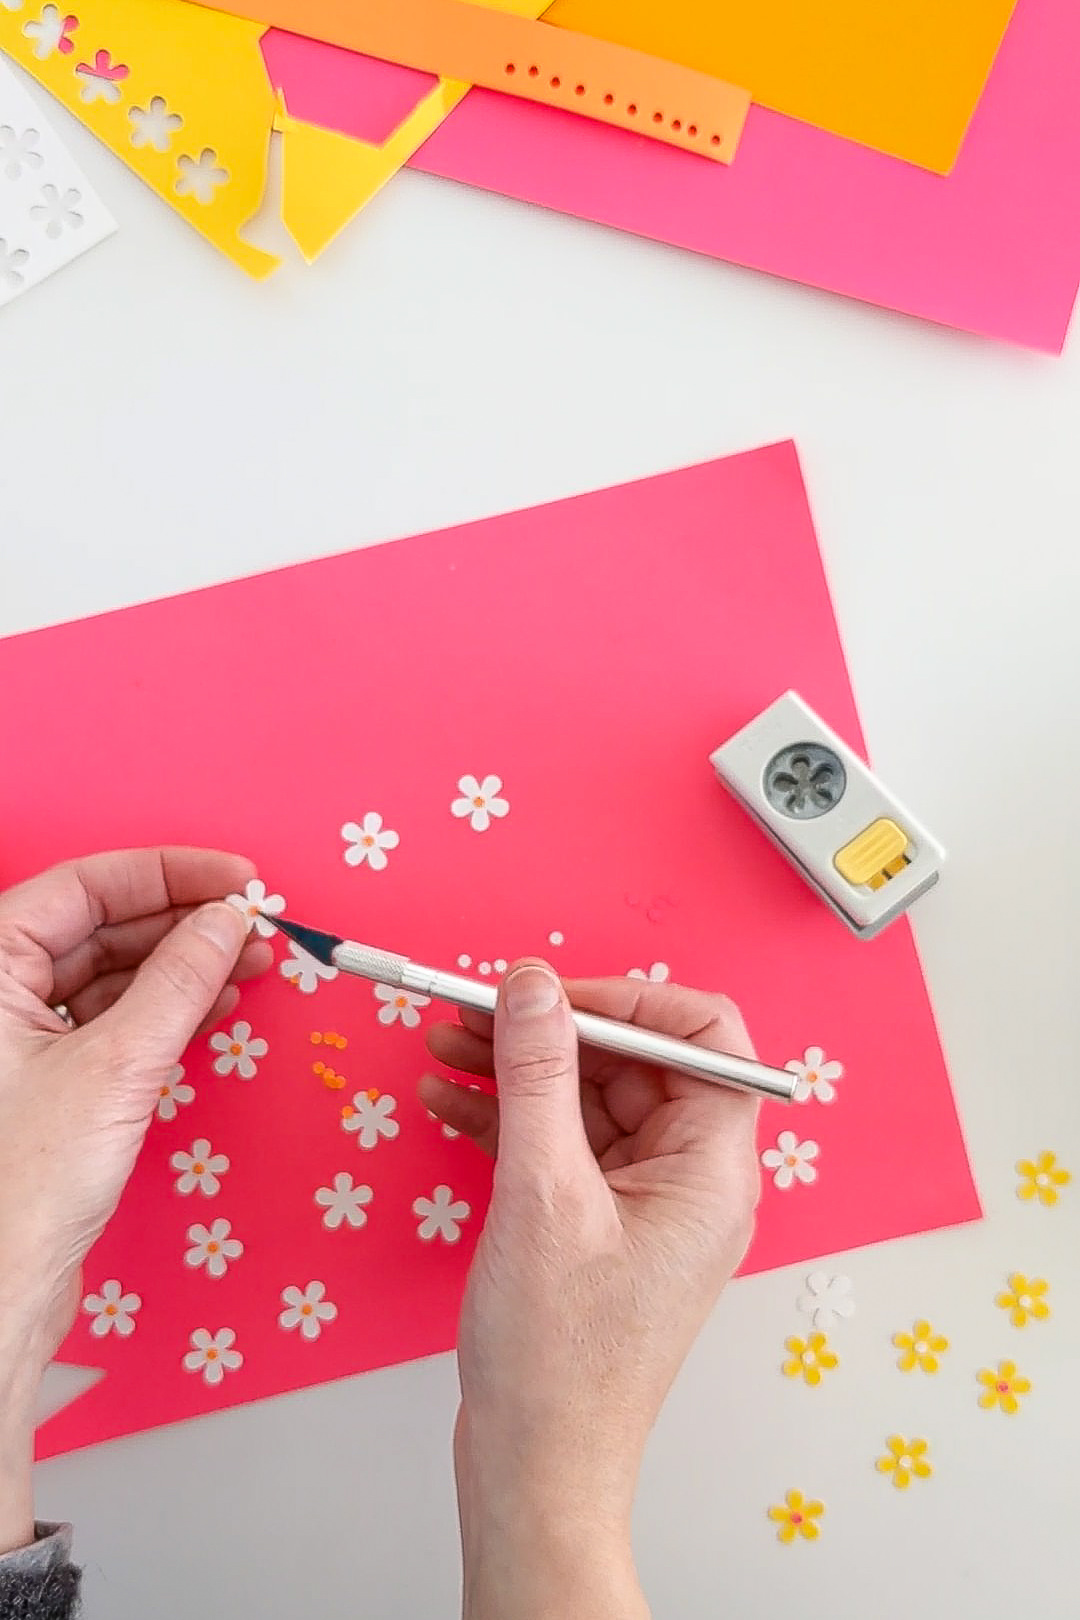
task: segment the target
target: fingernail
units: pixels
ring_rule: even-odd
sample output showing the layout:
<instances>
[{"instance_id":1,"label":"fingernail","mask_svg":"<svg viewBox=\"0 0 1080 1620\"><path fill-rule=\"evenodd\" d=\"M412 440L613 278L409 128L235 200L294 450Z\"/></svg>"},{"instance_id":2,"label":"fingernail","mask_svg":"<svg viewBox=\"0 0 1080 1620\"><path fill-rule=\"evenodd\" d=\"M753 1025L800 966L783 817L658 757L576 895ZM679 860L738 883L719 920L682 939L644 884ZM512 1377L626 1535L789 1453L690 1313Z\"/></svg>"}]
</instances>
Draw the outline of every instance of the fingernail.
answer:
<instances>
[{"instance_id":1,"label":"fingernail","mask_svg":"<svg viewBox=\"0 0 1080 1620\"><path fill-rule=\"evenodd\" d=\"M247 937L244 920L237 909L225 902L206 905L193 916L193 928L226 955L237 956Z\"/></svg>"},{"instance_id":2,"label":"fingernail","mask_svg":"<svg viewBox=\"0 0 1080 1620\"><path fill-rule=\"evenodd\" d=\"M534 1018L550 1013L559 1003L561 992L559 981L551 971L535 966L526 966L513 971L504 982L503 993L506 1009L513 1018Z\"/></svg>"}]
</instances>

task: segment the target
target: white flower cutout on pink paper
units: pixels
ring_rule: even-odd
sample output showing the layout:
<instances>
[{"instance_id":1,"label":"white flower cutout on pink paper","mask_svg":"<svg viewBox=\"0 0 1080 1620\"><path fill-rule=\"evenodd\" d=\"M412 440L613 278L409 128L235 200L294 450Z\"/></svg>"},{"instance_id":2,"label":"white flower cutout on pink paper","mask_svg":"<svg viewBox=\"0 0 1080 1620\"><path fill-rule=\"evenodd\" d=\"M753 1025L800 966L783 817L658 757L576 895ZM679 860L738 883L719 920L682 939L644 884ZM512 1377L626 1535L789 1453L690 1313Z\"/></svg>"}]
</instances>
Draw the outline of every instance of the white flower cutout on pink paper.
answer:
<instances>
[{"instance_id":1,"label":"white flower cutout on pink paper","mask_svg":"<svg viewBox=\"0 0 1080 1620\"><path fill-rule=\"evenodd\" d=\"M201 1374L205 1383L212 1386L221 1384L226 1372L235 1372L243 1365L243 1354L235 1349L236 1335L235 1330L225 1327L213 1334L205 1328L196 1329L190 1336L191 1349L183 1357L183 1367L188 1372Z\"/></svg>"},{"instance_id":2,"label":"white flower cutout on pink paper","mask_svg":"<svg viewBox=\"0 0 1080 1620\"><path fill-rule=\"evenodd\" d=\"M135 1332L135 1317L142 1305L141 1297L134 1293L126 1293L118 1280L112 1279L103 1283L100 1294L91 1293L86 1295L82 1303L83 1310L91 1316L90 1331L95 1337L101 1337L114 1332L121 1337L128 1337Z\"/></svg>"},{"instance_id":3,"label":"white flower cutout on pink paper","mask_svg":"<svg viewBox=\"0 0 1080 1620\"><path fill-rule=\"evenodd\" d=\"M217 1279L225 1276L231 1262L241 1257L244 1251L244 1244L231 1236L232 1229L230 1221L220 1219L213 1222L210 1227L200 1224L194 1224L188 1229L187 1238L191 1246L184 1254L185 1263L194 1269L204 1267L209 1277Z\"/></svg>"},{"instance_id":4,"label":"white flower cutout on pink paper","mask_svg":"<svg viewBox=\"0 0 1080 1620\"><path fill-rule=\"evenodd\" d=\"M776 1147L764 1151L761 1155L761 1164L772 1173L774 1185L781 1190L788 1190L796 1181L802 1184L809 1184L817 1180L817 1171L813 1163L818 1157L820 1150L817 1142L809 1140L801 1143L794 1132L786 1131L779 1134Z\"/></svg>"},{"instance_id":5,"label":"white flower cutout on pink paper","mask_svg":"<svg viewBox=\"0 0 1080 1620\"><path fill-rule=\"evenodd\" d=\"M304 994L314 994L322 982L332 982L338 975L339 970L335 966L321 962L311 953L293 941L288 942L289 955L281 962L279 970L282 976L299 991Z\"/></svg>"},{"instance_id":6,"label":"white flower cutout on pink paper","mask_svg":"<svg viewBox=\"0 0 1080 1620\"><path fill-rule=\"evenodd\" d=\"M471 1215L471 1206L464 1200L456 1200L451 1189L444 1184L435 1188L431 1198L419 1197L414 1201L413 1212L419 1219L418 1236L422 1241L431 1242L437 1237L447 1244L457 1244L461 1235L461 1224Z\"/></svg>"},{"instance_id":7,"label":"white flower cutout on pink paper","mask_svg":"<svg viewBox=\"0 0 1080 1620\"><path fill-rule=\"evenodd\" d=\"M248 883L243 893L230 894L227 898L228 902L243 913L247 921L249 931L253 930L261 938L270 939L277 931L269 918L285 913L286 899L280 894L268 894L265 883L257 878Z\"/></svg>"},{"instance_id":8,"label":"white flower cutout on pink paper","mask_svg":"<svg viewBox=\"0 0 1080 1620\"><path fill-rule=\"evenodd\" d=\"M168 1072L159 1090L156 1110L158 1119L167 1123L176 1119L180 1107L189 1105L195 1099L195 1088L185 1082L185 1071L182 1065L177 1064Z\"/></svg>"},{"instance_id":9,"label":"white flower cutout on pink paper","mask_svg":"<svg viewBox=\"0 0 1080 1620\"><path fill-rule=\"evenodd\" d=\"M219 1193L221 1185L220 1178L230 1169L230 1161L226 1155L214 1152L208 1139L198 1139L193 1144L190 1152L175 1152L169 1161L172 1169L177 1172L176 1191L183 1196L188 1196L197 1189L204 1197L214 1197Z\"/></svg>"},{"instance_id":10,"label":"white flower cutout on pink paper","mask_svg":"<svg viewBox=\"0 0 1080 1620\"><path fill-rule=\"evenodd\" d=\"M477 832L485 832L490 828L492 819L502 819L510 812L509 800L501 796L503 785L501 778L496 775L487 775L481 780L472 775L464 775L458 782L459 797L451 803L451 813L457 819L468 819L473 830Z\"/></svg>"},{"instance_id":11,"label":"white flower cutout on pink paper","mask_svg":"<svg viewBox=\"0 0 1080 1620\"><path fill-rule=\"evenodd\" d=\"M397 849L401 841L397 831L384 827L382 815L370 810L365 815L361 823L349 822L341 827L341 836L347 846L344 852L344 861L351 866L367 865L372 871L383 871L388 865L387 851Z\"/></svg>"},{"instance_id":12,"label":"white flower cutout on pink paper","mask_svg":"<svg viewBox=\"0 0 1080 1620\"><path fill-rule=\"evenodd\" d=\"M374 998L382 1003L377 1014L378 1023L386 1027L400 1021L406 1029L417 1028L421 1022L419 1009L429 1006L432 998L384 984L376 984L373 988Z\"/></svg>"},{"instance_id":13,"label":"white flower cutout on pink paper","mask_svg":"<svg viewBox=\"0 0 1080 1620\"><path fill-rule=\"evenodd\" d=\"M329 1230L335 1231L345 1224L354 1229L362 1228L368 1220L366 1209L373 1199L372 1187L364 1184L355 1184L352 1177L346 1172L341 1172L334 1176L333 1187L319 1187L314 1196L315 1204L324 1210L322 1225Z\"/></svg>"},{"instance_id":14,"label":"white flower cutout on pink paper","mask_svg":"<svg viewBox=\"0 0 1080 1620\"><path fill-rule=\"evenodd\" d=\"M396 1098L387 1094L357 1092L351 1103L341 1109L342 1128L345 1132L357 1135L359 1148L370 1151L375 1148L381 1138L392 1140L397 1137L400 1131L399 1121L392 1117L397 1105Z\"/></svg>"},{"instance_id":15,"label":"white flower cutout on pink paper","mask_svg":"<svg viewBox=\"0 0 1080 1620\"><path fill-rule=\"evenodd\" d=\"M666 983L670 978L670 969L667 963L661 962L653 962L648 970L632 967L628 972L627 977L655 984Z\"/></svg>"},{"instance_id":16,"label":"white flower cutout on pink paper","mask_svg":"<svg viewBox=\"0 0 1080 1620\"><path fill-rule=\"evenodd\" d=\"M298 1327L302 1337L309 1341L317 1339L322 1331L323 1325L334 1321L338 1314L337 1306L325 1299L326 1285L320 1281L311 1281L304 1290L294 1286L287 1287L282 1291L281 1298L284 1308L279 1315L279 1326L286 1331L295 1331Z\"/></svg>"},{"instance_id":17,"label":"white flower cutout on pink paper","mask_svg":"<svg viewBox=\"0 0 1080 1620\"><path fill-rule=\"evenodd\" d=\"M241 1080L249 1080L255 1077L257 1070L257 1062L267 1055L269 1045L263 1038L253 1038L251 1024L245 1021L237 1021L229 1032L217 1032L210 1037L209 1044L212 1050L218 1054L213 1063L214 1073L225 1078L235 1072Z\"/></svg>"},{"instance_id":18,"label":"white flower cutout on pink paper","mask_svg":"<svg viewBox=\"0 0 1080 1620\"><path fill-rule=\"evenodd\" d=\"M792 1060L785 1065L786 1070L796 1075L797 1079L793 1094L793 1100L798 1103L806 1103L813 1098L825 1104L832 1102L836 1095L834 1082L840 1079L844 1072L843 1064L835 1060L826 1061L823 1049L818 1046L812 1046L805 1051L802 1061Z\"/></svg>"}]
</instances>

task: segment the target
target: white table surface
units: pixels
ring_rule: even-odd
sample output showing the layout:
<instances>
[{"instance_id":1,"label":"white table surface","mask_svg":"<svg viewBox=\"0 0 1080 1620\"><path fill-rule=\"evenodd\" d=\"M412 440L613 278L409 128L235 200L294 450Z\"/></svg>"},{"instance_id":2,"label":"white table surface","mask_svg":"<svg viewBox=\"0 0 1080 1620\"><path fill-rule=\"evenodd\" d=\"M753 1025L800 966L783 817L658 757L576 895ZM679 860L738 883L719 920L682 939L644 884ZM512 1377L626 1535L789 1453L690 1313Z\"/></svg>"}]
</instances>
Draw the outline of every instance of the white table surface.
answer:
<instances>
[{"instance_id":1,"label":"white table surface","mask_svg":"<svg viewBox=\"0 0 1080 1620\"><path fill-rule=\"evenodd\" d=\"M866 731L881 773L951 848L947 881L918 907L916 927L986 1208L986 1223L836 1258L856 1286L859 1313L837 1333L843 1368L815 1392L782 1379L778 1364L806 1267L741 1281L731 1289L671 1396L647 1460L637 1519L641 1570L658 1618L768 1620L777 1613L895 1620L1073 1614L1076 1588L1076 1456L1080 1446L1080 1182L1050 1211L1017 1202L1013 1161L1048 1146L1080 1173L1078 662L1080 658L1080 341L1060 362L997 346L423 177L403 175L312 271L294 262L260 288L222 261L58 108L53 115L121 223L118 236L3 312L0 330L0 632L4 634L395 536L575 493L790 436L798 440ZM449 1451L456 1373L443 1356L58 1459L40 1469L40 1513L76 1520L91 1620L321 1614L435 1619L456 1614L458 1571ZM822 1496L828 1511L820 1543L780 1548L763 1513L792 1484ZM947 1332L954 1346L937 1378L898 1373L889 1335L921 1314ZM873 1471L874 1460L894 1430L931 1440L936 1477L901 1496ZM1017 1333L992 1301L1012 1269L1051 1280L1054 1318ZM974 1372L1011 1355L1036 1387L1017 1418L979 1411Z\"/></svg>"}]
</instances>

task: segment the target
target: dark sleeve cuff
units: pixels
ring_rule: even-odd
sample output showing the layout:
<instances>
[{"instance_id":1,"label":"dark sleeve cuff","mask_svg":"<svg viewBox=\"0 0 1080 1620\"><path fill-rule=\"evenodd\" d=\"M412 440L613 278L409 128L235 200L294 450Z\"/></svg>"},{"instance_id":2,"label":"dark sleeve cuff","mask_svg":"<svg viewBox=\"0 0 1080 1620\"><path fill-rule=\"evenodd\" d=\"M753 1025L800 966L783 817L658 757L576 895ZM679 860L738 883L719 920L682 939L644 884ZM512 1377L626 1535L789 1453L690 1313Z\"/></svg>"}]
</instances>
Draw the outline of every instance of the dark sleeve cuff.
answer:
<instances>
[{"instance_id":1,"label":"dark sleeve cuff","mask_svg":"<svg viewBox=\"0 0 1080 1620\"><path fill-rule=\"evenodd\" d=\"M0 1557L0 1620L71 1620L77 1610L81 1574L70 1561L72 1535L70 1526L37 1524L35 1544Z\"/></svg>"}]
</instances>

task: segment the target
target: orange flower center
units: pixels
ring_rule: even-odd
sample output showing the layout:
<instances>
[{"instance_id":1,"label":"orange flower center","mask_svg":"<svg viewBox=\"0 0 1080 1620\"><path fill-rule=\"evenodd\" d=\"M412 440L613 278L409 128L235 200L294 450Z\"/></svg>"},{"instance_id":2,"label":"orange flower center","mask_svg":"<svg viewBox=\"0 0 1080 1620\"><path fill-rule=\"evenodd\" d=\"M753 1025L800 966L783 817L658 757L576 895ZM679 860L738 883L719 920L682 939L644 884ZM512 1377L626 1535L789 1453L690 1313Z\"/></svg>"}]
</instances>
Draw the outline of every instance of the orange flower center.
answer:
<instances>
[{"instance_id":1,"label":"orange flower center","mask_svg":"<svg viewBox=\"0 0 1080 1620\"><path fill-rule=\"evenodd\" d=\"M1006 1382L999 1382L997 1389L1000 1394L1008 1394L1011 1386Z\"/></svg>"},{"instance_id":2,"label":"orange flower center","mask_svg":"<svg viewBox=\"0 0 1080 1620\"><path fill-rule=\"evenodd\" d=\"M408 1006L408 1001L407 997L403 995L399 995L395 1000L394 1005L401 1010Z\"/></svg>"},{"instance_id":3,"label":"orange flower center","mask_svg":"<svg viewBox=\"0 0 1080 1620\"><path fill-rule=\"evenodd\" d=\"M803 1516L799 1513L792 1513L790 1516L791 1525L798 1526L803 1522Z\"/></svg>"},{"instance_id":4,"label":"orange flower center","mask_svg":"<svg viewBox=\"0 0 1080 1620\"><path fill-rule=\"evenodd\" d=\"M485 799L479 795L473 798L473 804L475 808L483 808L485 804Z\"/></svg>"},{"instance_id":5,"label":"orange flower center","mask_svg":"<svg viewBox=\"0 0 1080 1620\"><path fill-rule=\"evenodd\" d=\"M160 1098L167 1098L170 1094L170 1088L168 1085L164 1085L160 1088L159 1095Z\"/></svg>"},{"instance_id":6,"label":"orange flower center","mask_svg":"<svg viewBox=\"0 0 1080 1620\"><path fill-rule=\"evenodd\" d=\"M115 1317L118 1313L118 1305L111 1303L106 1306L105 1314L110 1317Z\"/></svg>"},{"instance_id":7,"label":"orange flower center","mask_svg":"<svg viewBox=\"0 0 1080 1620\"><path fill-rule=\"evenodd\" d=\"M206 1166L201 1162L196 1162L192 1167L193 1173L197 1176L201 1176L205 1174Z\"/></svg>"},{"instance_id":8,"label":"orange flower center","mask_svg":"<svg viewBox=\"0 0 1080 1620\"><path fill-rule=\"evenodd\" d=\"M229 1050L232 1055L237 1057L243 1055L244 1048L242 1044L234 1041L230 1046Z\"/></svg>"},{"instance_id":9,"label":"orange flower center","mask_svg":"<svg viewBox=\"0 0 1080 1620\"><path fill-rule=\"evenodd\" d=\"M207 1253L210 1255L214 1255L220 1252L220 1245L215 1241L211 1241L207 1246Z\"/></svg>"},{"instance_id":10,"label":"orange flower center","mask_svg":"<svg viewBox=\"0 0 1080 1620\"><path fill-rule=\"evenodd\" d=\"M793 1154L788 1154L784 1161L785 1165L792 1168L796 1166L798 1162L797 1156Z\"/></svg>"},{"instance_id":11,"label":"orange flower center","mask_svg":"<svg viewBox=\"0 0 1080 1620\"><path fill-rule=\"evenodd\" d=\"M250 904L247 909L247 916L255 918L258 914L258 907L254 904Z\"/></svg>"},{"instance_id":12,"label":"orange flower center","mask_svg":"<svg viewBox=\"0 0 1080 1620\"><path fill-rule=\"evenodd\" d=\"M808 1072L806 1077L809 1084L814 1085L817 1081L819 1077L816 1071L812 1070Z\"/></svg>"},{"instance_id":13,"label":"orange flower center","mask_svg":"<svg viewBox=\"0 0 1080 1620\"><path fill-rule=\"evenodd\" d=\"M306 1317L310 1317L313 1313L313 1308L311 1304L305 1303L302 1308L301 1314Z\"/></svg>"},{"instance_id":14,"label":"orange flower center","mask_svg":"<svg viewBox=\"0 0 1080 1620\"><path fill-rule=\"evenodd\" d=\"M218 1360L218 1352L216 1348L211 1347L206 1352L206 1358L208 1362L212 1362Z\"/></svg>"},{"instance_id":15,"label":"orange flower center","mask_svg":"<svg viewBox=\"0 0 1080 1620\"><path fill-rule=\"evenodd\" d=\"M362 841L364 847L369 848L373 847L375 843L375 838L371 835L365 835Z\"/></svg>"}]
</instances>

